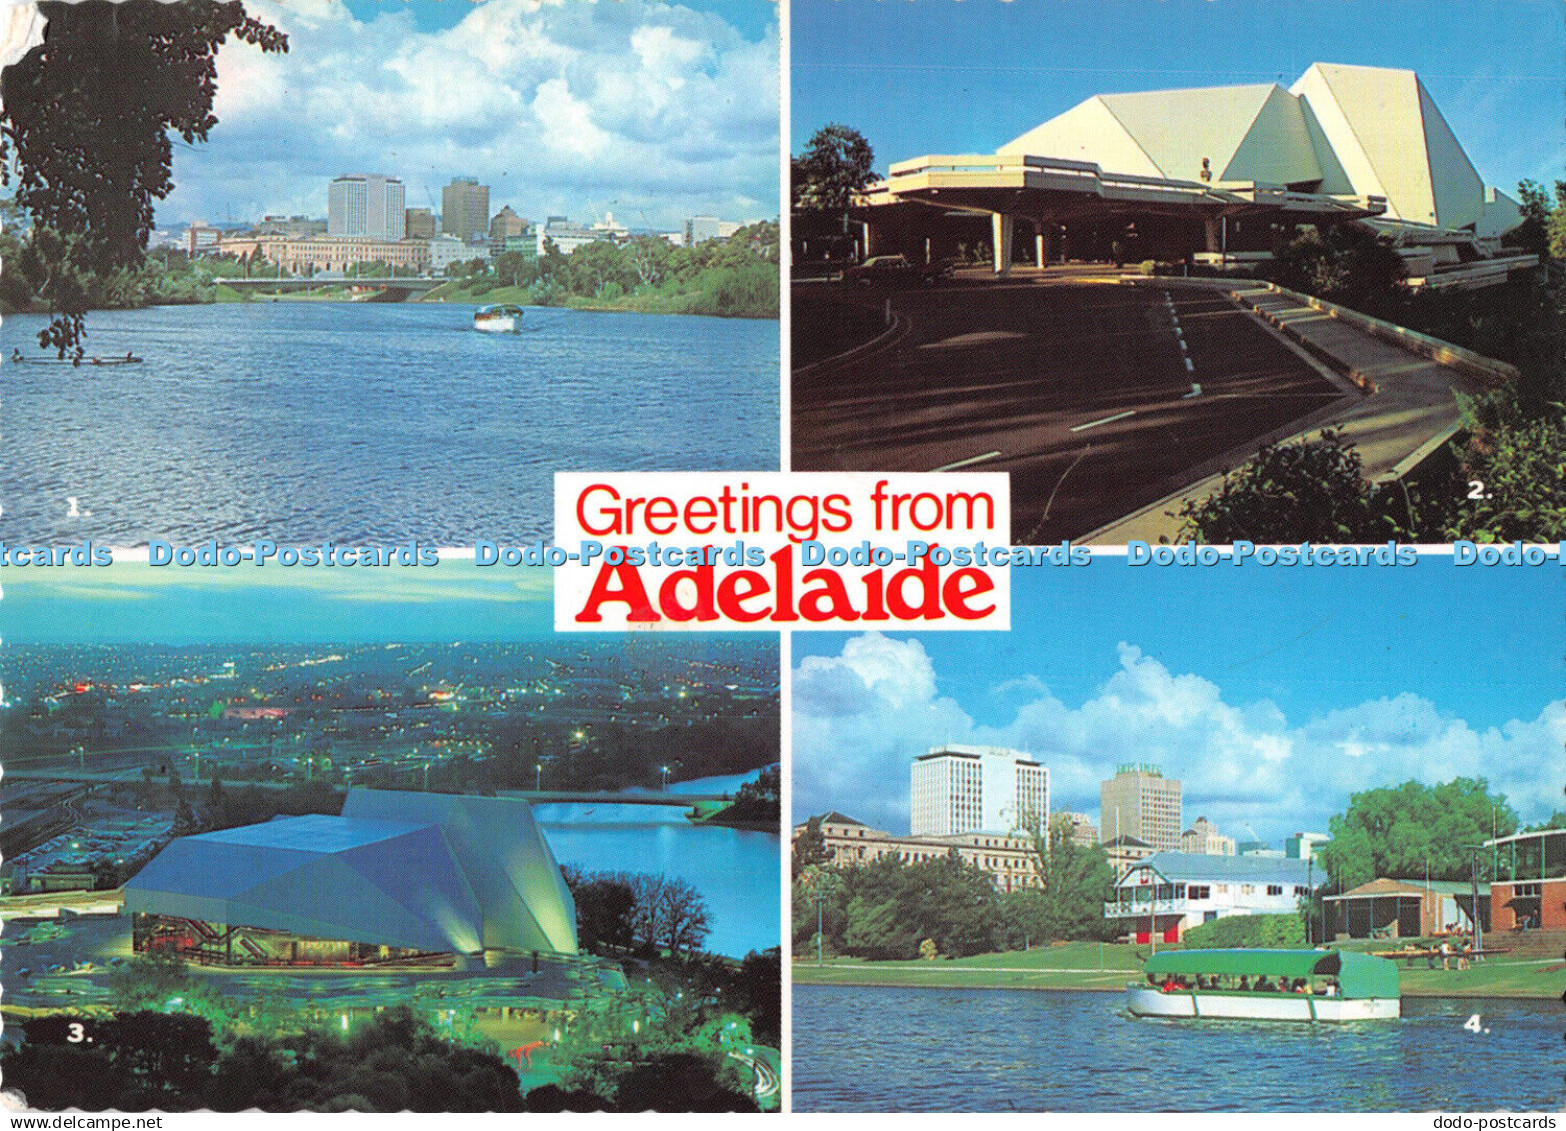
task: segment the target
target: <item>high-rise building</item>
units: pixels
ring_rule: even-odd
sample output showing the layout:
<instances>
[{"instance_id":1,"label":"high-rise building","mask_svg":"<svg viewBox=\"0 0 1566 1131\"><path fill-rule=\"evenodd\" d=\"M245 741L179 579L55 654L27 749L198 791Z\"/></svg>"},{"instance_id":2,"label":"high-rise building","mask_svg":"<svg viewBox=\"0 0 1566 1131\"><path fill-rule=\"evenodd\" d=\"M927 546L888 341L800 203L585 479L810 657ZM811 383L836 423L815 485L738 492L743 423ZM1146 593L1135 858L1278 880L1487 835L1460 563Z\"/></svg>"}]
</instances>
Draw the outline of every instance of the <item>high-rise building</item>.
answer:
<instances>
[{"instance_id":1,"label":"high-rise building","mask_svg":"<svg viewBox=\"0 0 1566 1131\"><path fill-rule=\"evenodd\" d=\"M1215 826L1203 815L1197 818L1192 827L1180 835L1180 851L1186 854L1236 856L1236 844L1234 839L1220 834Z\"/></svg>"},{"instance_id":2,"label":"high-rise building","mask_svg":"<svg viewBox=\"0 0 1566 1131\"><path fill-rule=\"evenodd\" d=\"M466 241L486 240L490 221L489 202L489 187L478 183L475 178L454 178L442 191L441 232Z\"/></svg>"},{"instance_id":3,"label":"high-rise building","mask_svg":"<svg viewBox=\"0 0 1566 1131\"><path fill-rule=\"evenodd\" d=\"M405 188L399 179L382 175L345 175L332 180L329 190L327 235L336 238L367 238L381 240L402 240L405 236Z\"/></svg>"},{"instance_id":4,"label":"high-rise building","mask_svg":"<svg viewBox=\"0 0 1566 1131\"><path fill-rule=\"evenodd\" d=\"M933 748L913 761L911 769L911 836L945 836L977 831L1008 833L1018 829L1040 831L1049 813L1049 773L1045 767L1012 749L948 745Z\"/></svg>"},{"instance_id":5,"label":"high-rise building","mask_svg":"<svg viewBox=\"0 0 1566 1131\"><path fill-rule=\"evenodd\" d=\"M433 239L437 233L436 219L428 208L406 208L405 213L405 238L425 240Z\"/></svg>"},{"instance_id":6,"label":"high-rise building","mask_svg":"<svg viewBox=\"0 0 1566 1131\"><path fill-rule=\"evenodd\" d=\"M1150 765L1123 765L1118 767L1115 777L1101 783L1100 835L1106 842L1124 836L1135 837L1161 851L1178 851L1180 847L1182 819L1181 782L1163 777L1159 767Z\"/></svg>"},{"instance_id":7,"label":"high-rise building","mask_svg":"<svg viewBox=\"0 0 1566 1131\"><path fill-rule=\"evenodd\" d=\"M528 221L517 215L508 204L494 215L489 224L488 235L491 243L499 243L503 245L506 239L524 235L529 226Z\"/></svg>"}]
</instances>

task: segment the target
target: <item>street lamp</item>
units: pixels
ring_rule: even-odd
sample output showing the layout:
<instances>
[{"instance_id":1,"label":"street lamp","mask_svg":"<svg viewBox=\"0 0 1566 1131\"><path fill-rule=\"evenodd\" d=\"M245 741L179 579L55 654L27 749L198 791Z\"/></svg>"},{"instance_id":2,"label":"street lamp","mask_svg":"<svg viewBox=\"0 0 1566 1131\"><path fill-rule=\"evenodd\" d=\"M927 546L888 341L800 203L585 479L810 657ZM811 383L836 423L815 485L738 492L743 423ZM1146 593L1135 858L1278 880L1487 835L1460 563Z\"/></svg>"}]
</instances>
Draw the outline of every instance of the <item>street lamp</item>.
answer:
<instances>
[{"instance_id":1,"label":"street lamp","mask_svg":"<svg viewBox=\"0 0 1566 1131\"><path fill-rule=\"evenodd\" d=\"M662 776L662 787L665 792L667 789L667 782L669 771L669 766L664 765L660 767L660 769Z\"/></svg>"}]
</instances>

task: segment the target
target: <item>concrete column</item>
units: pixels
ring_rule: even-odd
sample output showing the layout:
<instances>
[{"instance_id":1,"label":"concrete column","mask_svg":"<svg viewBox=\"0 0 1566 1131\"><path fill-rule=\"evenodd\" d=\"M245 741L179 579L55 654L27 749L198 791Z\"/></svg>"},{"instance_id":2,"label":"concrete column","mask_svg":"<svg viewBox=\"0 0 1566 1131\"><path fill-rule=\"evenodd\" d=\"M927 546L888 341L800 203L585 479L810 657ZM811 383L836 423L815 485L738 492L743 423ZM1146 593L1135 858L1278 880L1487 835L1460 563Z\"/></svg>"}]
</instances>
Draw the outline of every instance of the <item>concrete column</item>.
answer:
<instances>
[{"instance_id":1,"label":"concrete column","mask_svg":"<svg viewBox=\"0 0 1566 1131\"><path fill-rule=\"evenodd\" d=\"M1210 217L1204 219L1206 250L1210 252L1223 252L1223 237L1220 218Z\"/></svg>"},{"instance_id":2,"label":"concrete column","mask_svg":"<svg viewBox=\"0 0 1566 1131\"><path fill-rule=\"evenodd\" d=\"M1037 219L1032 221L1035 232L1035 265L1040 268L1047 266L1052 253L1052 223L1045 219Z\"/></svg>"},{"instance_id":3,"label":"concrete column","mask_svg":"<svg viewBox=\"0 0 1566 1131\"><path fill-rule=\"evenodd\" d=\"M993 213L992 224L994 274L1001 277L1009 277L1012 261L1012 243L1014 228L1014 218L1011 214Z\"/></svg>"},{"instance_id":4,"label":"concrete column","mask_svg":"<svg viewBox=\"0 0 1566 1131\"><path fill-rule=\"evenodd\" d=\"M873 231L870 222L866 221L861 223L862 231L862 259L867 259L874 255L873 244Z\"/></svg>"}]
</instances>

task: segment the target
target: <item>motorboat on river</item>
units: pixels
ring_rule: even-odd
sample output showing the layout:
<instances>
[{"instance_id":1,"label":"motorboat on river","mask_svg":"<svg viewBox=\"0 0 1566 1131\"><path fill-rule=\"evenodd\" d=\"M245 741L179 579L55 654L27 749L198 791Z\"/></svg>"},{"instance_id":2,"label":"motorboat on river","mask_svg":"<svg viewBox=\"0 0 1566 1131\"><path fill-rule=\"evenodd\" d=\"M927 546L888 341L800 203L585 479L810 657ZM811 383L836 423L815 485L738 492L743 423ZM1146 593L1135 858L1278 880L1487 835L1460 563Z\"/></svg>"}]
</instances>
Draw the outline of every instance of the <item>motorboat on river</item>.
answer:
<instances>
[{"instance_id":1,"label":"motorboat on river","mask_svg":"<svg viewBox=\"0 0 1566 1131\"><path fill-rule=\"evenodd\" d=\"M1152 956L1143 967L1144 980L1127 984L1127 1011L1138 1017L1209 1019L1252 1019L1312 1022L1343 1022L1400 1018L1399 978L1395 963L1385 958L1334 950L1232 949L1169 950Z\"/></svg>"},{"instance_id":2,"label":"motorboat on river","mask_svg":"<svg viewBox=\"0 0 1566 1131\"><path fill-rule=\"evenodd\" d=\"M473 316L475 330L502 333L519 333L524 316L524 310L521 306L512 304L496 304L478 307Z\"/></svg>"}]
</instances>

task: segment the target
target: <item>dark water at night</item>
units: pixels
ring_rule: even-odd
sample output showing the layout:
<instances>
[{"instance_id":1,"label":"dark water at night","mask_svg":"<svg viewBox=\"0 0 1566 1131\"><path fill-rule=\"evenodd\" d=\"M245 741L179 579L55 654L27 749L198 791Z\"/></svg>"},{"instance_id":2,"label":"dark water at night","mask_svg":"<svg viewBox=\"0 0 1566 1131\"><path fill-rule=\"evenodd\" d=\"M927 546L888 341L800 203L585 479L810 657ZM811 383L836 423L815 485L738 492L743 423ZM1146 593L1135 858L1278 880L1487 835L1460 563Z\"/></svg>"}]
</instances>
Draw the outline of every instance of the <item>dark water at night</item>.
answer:
<instances>
[{"instance_id":1,"label":"dark water at night","mask_svg":"<svg viewBox=\"0 0 1566 1131\"><path fill-rule=\"evenodd\" d=\"M1556 1110L1564 1102L1566 1010L1558 1000L1404 998L1402 1020L1344 1025L1136 1020L1123 1012L1123 997L1110 993L850 987L801 985L793 988L793 1104L798 1111L1223 1111L1291 1111ZM1489 1034L1467 1032L1462 1024L1477 1012Z\"/></svg>"},{"instance_id":2,"label":"dark water at night","mask_svg":"<svg viewBox=\"0 0 1566 1131\"><path fill-rule=\"evenodd\" d=\"M703 945L710 951L736 957L781 945L780 838L777 834L712 826L696 826L685 819L683 808L633 805L557 803L533 805L534 813L558 862L586 871L654 872L691 883L708 905L711 932ZM757 775L748 773L672 783L671 791L731 791Z\"/></svg>"},{"instance_id":3,"label":"dark water at night","mask_svg":"<svg viewBox=\"0 0 1566 1131\"><path fill-rule=\"evenodd\" d=\"M387 545L415 538L434 545L465 546L478 537L511 543L551 536L553 473L558 470L764 470L778 467L778 322L530 308L520 335L475 333L469 305L256 302L89 314L87 354L108 357L134 351L146 364L103 367L4 364L0 371L0 537L13 542L144 544L153 537L179 542L268 538L280 544L333 541ZM17 314L0 326L0 351L44 358L33 337L44 317Z\"/></svg>"}]
</instances>

